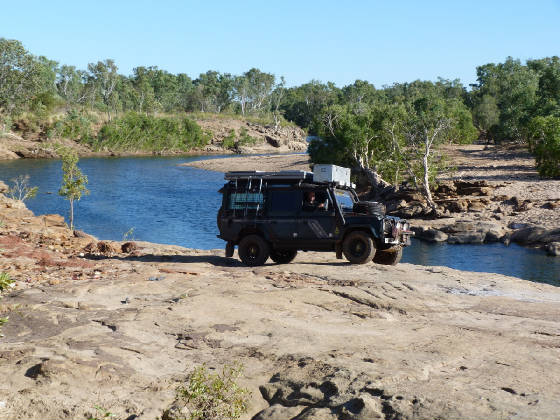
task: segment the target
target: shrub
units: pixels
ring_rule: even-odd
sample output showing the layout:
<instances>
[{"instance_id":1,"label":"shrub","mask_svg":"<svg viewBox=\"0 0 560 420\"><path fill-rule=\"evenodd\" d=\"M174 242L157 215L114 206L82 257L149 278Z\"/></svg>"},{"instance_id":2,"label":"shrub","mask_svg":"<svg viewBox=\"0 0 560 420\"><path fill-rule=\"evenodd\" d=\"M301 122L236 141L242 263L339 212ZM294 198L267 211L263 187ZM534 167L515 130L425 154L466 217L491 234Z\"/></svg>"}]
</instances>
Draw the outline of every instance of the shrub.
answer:
<instances>
[{"instance_id":1,"label":"shrub","mask_svg":"<svg viewBox=\"0 0 560 420\"><path fill-rule=\"evenodd\" d=\"M258 139L250 136L246 128L242 127L240 131L240 135L238 143L239 146L243 146L254 145L257 143Z\"/></svg>"},{"instance_id":2,"label":"shrub","mask_svg":"<svg viewBox=\"0 0 560 420\"><path fill-rule=\"evenodd\" d=\"M50 138L54 137L67 138L85 143L91 143L94 138L94 129L93 125L96 121L96 118L92 115L85 112L81 112L75 109L71 109L62 119L56 121L47 128L47 136Z\"/></svg>"},{"instance_id":3,"label":"shrub","mask_svg":"<svg viewBox=\"0 0 560 420\"><path fill-rule=\"evenodd\" d=\"M18 177L11 179L13 184L8 190L8 196L14 200L25 202L24 201L30 198L34 198L38 191L38 187L31 187L29 184L29 175L19 175Z\"/></svg>"},{"instance_id":4,"label":"shrub","mask_svg":"<svg viewBox=\"0 0 560 420\"><path fill-rule=\"evenodd\" d=\"M222 141L222 146L223 148L228 150L232 150L236 148L235 130L232 129L227 137L225 137Z\"/></svg>"},{"instance_id":5,"label":"shrub","mask_svg":"<svg viewBox=\"0 0 560 420\"><path fill-rule=\"evenodd\" d=\"M532 119L528 127L529 137L529 148L535 157L537 169L541 177L556 177L560 176L560 117L548 116L546 117L536 117Z\"/></svg>"},{"instance_id":6,"label":"shrub","mask_svg":"<svg viewBox=\"0 0 560 420\"><path fill-rule=\"evenodd\" d=\"M237 419L248 410L248 398L250 394L248 390L240 387L236 384L235 380L239 377L243 369L242 365L237 364L232 366L227 365L223 367L221 374L209 373L207 369L204 365L195 369L193 373L191 374L187 385L178 389L178 399L185 404L189 408L190 416L190 420L209 419Z\"/></svg>"},{"instance_id":7,"label":"shrub","mask_svg":"<svg viewBox=\"0 0 560 420\"><path fill-rule=\"evenodd\" d=\"M1 272L0 275L0 292L3 291L11 286L14 282L14 281L9 274L5 272Z\"/></svg>"},{"instance_id":8,"label":"shrub","mask_svg":"<svg viewBox=\"0 0 560 420\"><path fill-rule=\"evenodd\" d=\"M93 145L97 149L105 149L141 151L157 151L176 150L185 151L208 144L209 138L195 121L184 117L157 117L134 113L128 113L124 117L107 122L101 129Z\"/></svg>"}]
</instances>

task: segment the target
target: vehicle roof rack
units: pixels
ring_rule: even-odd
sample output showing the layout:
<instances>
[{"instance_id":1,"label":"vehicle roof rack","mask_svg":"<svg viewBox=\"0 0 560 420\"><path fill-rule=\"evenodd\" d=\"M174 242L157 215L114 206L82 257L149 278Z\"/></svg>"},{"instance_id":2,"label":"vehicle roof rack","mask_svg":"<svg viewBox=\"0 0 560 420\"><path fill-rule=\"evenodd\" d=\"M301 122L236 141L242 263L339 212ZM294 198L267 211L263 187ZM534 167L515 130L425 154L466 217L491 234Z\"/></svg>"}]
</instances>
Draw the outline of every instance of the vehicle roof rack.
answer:
<instances>
[{"instance_id":1,"label":"vehicle roof rack","mask_svg":"<svg viewBox=\"0 0 560 420\"><path fill-rule=\"evenodd\" d=\"M313 173L308 171L288 170L286 171L278 171L274 172L260 171L234 171L226 172L224 178L227 180L254 179L281 180L294 180L292 181L302 180L313 181Z\"/></svg>"}]
</instances>

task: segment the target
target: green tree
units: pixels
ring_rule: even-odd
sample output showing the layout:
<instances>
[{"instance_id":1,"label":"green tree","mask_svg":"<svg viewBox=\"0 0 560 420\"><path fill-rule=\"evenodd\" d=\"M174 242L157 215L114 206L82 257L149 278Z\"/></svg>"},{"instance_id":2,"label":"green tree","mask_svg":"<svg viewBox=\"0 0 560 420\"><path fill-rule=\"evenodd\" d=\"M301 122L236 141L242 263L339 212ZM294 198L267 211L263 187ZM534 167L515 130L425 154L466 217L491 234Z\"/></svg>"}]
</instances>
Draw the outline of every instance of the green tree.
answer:
<instances>
[{"instance_id":1,"label":"green tree","mask_svg":"<svg viewBox=\"0 0 560 420\"><path fill-rule=\"evenodd\" d=\"M111 110L116 109L116 87L119 79L118 68L113 60L107 58L106 60L88 64L89 78L93 85L97 94L101 99L107 113L108 119L111 120Z\"/></svg>"},{"instance_id":2,"label":"green tree","mask_svg":"<svg viewBox=\"0 0 560 420\"><path fill-rule=\"evenodd\" d=\"M86 187L88 183L88 179L86 175L83 174L77 165L79 161L77 153L72 149L64 147L59 147L57 151L61 157L62 161L62 166L63 176L61 188L59 189L58 194L68 200L70 204L70 229L74 230L74 201L79 201L83 195L89 194L89 191Z\"/></svg>"},{"instance_id":3,"label":"green tree","mask_svg":"<svg viewBox=\"0 0 560 420\"><path fill-rule=\"evenodd\" d=\"M540 116L534 118L530 123L528 128L530 149L535 157L537 169L541 177L556 177L560 176L560 117L550 116L544 117Z\"/></svg>"},{"instance_id":4,"label":"green tree","mask_svg":"<svg viewBox=\"0 0 560 420\"><path fill-rule=\"evenodd\" d=\"M5 130L4 122L9 117L29 107L33 98L41 92L41 70L32 55L28 53L20 42L16 40L8 40L4 38L0 38L0 126Z\"/></svg>"},{"instance_id":5,"label":"green tree","mask_svg":"<svg viewBox=\"0 0 560 420\"><path fill-rule=\"evenodd\" d=\"M479 103L474 108L472 114L475 125L486 139L490 140L492 137L491 133L495 128L499 122L500 116L500 111L497 105L496 100L493 96L487 94L482 96Z\"/></svg>"}]
</instances>

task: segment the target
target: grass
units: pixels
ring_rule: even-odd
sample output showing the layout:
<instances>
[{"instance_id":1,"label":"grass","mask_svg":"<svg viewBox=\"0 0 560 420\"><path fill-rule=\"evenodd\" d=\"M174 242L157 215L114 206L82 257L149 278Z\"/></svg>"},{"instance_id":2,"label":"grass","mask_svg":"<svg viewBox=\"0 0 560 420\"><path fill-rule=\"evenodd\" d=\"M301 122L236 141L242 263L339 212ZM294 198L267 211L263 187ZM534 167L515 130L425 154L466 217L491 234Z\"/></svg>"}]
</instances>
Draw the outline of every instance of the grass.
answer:
<instances>
[{"instance_id":1,"label":"grass","mask_svg":"<svg viewBox=\"0 0 560 420\"><path fill-rule=\"evenodd\" d=\"M5 272L1 272L0 275L0 292L1 292L10 287L14 282L14 281L10 276L9 274ZM8 322L9 317L0 317L0 337L3 337L2 331L2 327Z\"/></svg>"},{"instance_id":2,"label":"grass","mask_svg":"<svg viewBox=\"0 0 560 420\"><path fill-rule=\"evenodd\" d=\"M210 373L205 365L196 368L190 376L189 381L184 387L180 387L177 391L177 399L186 405L190 414L190 420L215 419L237 419L248 410L248 400L250 393L247 389L240 387L236 382L243 370L243 366L239 364L234 365L225 365L220 373Z\"/></svg>"},{"instance_id":3,"label":"grass","mask_svg":"<svg viewBox=\"0 0 560 420\"><path fill-rule=\"evenodd\" d=\"M0 275L0 292L3 291L8 288L13 284L15 280L13 280L9 274L5 272L1 272Z\"/></svg>"},{"instance_id":4,"label":"grass","mask_svg":"<svg viewBox=\"0 0 560 420\"><path fill-rule=\"evenodd\" d=\"M90 420L96 420L109 419L115 417L115 415L111 413L111 412L104 408L96 405L94 408L96 410L97 414L92 416L87 419Z\"/></svg>"}]
</instances>

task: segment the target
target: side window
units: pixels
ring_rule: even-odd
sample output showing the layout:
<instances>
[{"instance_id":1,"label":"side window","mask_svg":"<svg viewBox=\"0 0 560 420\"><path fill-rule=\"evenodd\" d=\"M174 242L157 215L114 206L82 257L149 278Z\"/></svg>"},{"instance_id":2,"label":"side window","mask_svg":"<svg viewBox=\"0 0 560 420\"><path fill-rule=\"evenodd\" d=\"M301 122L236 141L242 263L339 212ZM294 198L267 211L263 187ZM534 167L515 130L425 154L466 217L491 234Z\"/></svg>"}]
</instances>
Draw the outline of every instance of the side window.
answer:
<instances>
[{"instance_id":1,"label":"side window","mask_svg":"<svg viewBox=\"0 0 560 420\"><path fill-rule=\"evenodd\" d=\"M301 191L269 190L268 194L269 210L269 215L293 215L301 209L302 199L302 193Z\"/></svg>"},{"instance_id":2,"label":"side window","mask_svg":"<svg viewBox=\"0 0 560 420\"><path fill-rule=\"evenodd\" d=\"M330 211L334 209L326 191L306 191L303 198L302 209L305 212L326 212Z\"/></svg>"},{"instance_id":3,"label":"side window","mask_svg":"<svg viewBox=\"0 0 560 420\"><path fill-rule=\"evenodd\" d=\"M231 193L230 195L229 204L228 208L232 210L244 210L246 209L251 210L255 210L258 208L262 208L264 202L262 193L245 193Z\"/></svg>"}]
</instances>

